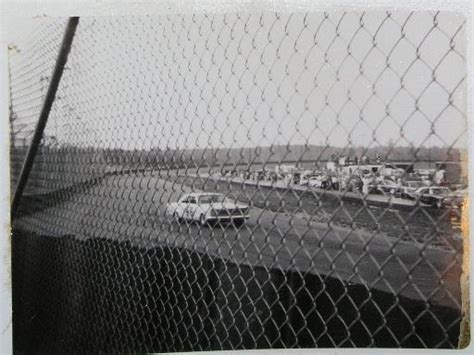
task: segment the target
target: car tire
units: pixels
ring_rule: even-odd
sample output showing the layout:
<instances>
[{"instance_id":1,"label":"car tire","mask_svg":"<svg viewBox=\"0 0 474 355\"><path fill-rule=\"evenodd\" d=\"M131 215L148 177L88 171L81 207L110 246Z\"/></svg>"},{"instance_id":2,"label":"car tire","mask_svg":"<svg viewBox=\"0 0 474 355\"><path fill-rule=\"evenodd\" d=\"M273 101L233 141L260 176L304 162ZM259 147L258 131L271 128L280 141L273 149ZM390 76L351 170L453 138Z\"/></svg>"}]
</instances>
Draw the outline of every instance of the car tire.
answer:
<instances>
[{"instance_id":1,"label":"car tire","mask_svg":"<svg viewBox=\"0 0 474 355\"><path fill-rule=\"evenodd\" d=\"M433 200L432 205L435 208L440 209L442 206L442 200L438 199L439 200Z\"/></svg>"}]
</instances>

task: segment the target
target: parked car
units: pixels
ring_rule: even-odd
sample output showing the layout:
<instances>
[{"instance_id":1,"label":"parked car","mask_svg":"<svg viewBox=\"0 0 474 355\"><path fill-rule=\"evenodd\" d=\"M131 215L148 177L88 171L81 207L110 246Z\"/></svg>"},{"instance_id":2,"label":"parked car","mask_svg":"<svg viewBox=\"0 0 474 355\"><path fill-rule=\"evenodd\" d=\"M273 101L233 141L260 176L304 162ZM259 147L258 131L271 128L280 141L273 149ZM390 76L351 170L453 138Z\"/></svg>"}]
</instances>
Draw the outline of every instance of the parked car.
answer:
<instances>
[{"instance_id":1,"label":"parked car","mask_svg":"<svg viewBox=\"0 0 474 355\"><path fill-rule=\"evenodd\" d=\"M323 186L323 181L322 176L311 176L313 177L309 177L306 182L306 185L310 187L322 188Z\"/></svg>"},{"instance_id":2,"label":"parked car","mask_svg":"<svg viewBox=\"0 0 474 355\"><path fill-rule=\"evenodd\" d=\"M384 180L378 181L374 184L370 184L369 187L369 193L388 195L392 195L399 196L401 193L401 187L397 184L391 180L387 179L382 179Z\"/></svg>"},{"instance_id":3,"label":"parked car","mask_svg":"<svg viewBox=\"0 0 474 355\"><path fill-rule=\"evenodd\" d=\"M446 207L451 207L458 208L465 204L467 200L468 196L468 190L466 187L465 189L457 190L449 197L444 199L442 204Z\"/></svg>"},{"instance_id":4,"label":"parked car","mask_svg":"<svg viewBox=\"0 0 474 355\"><path fill-rule=\"evenodd\" d=\"M235 203L226 198L225 195L217 193L190 193L183 196L176 202L168 203L166 213L168 216L172 216L179 222L183 220L194 221L198 221L202 226L217 222L231 222L237 225L242 225L249 216L249 206Z\"/></svg>"},{"instance_id":5,"label":"parked car","mask_svg":"<svg viewBox=\"0 0 474 355\"><path fill-rule=\"evenodd\" d=\"M401 197L407 199L415 199L415 195L414 195L417 190L422 187L426 187L425 183L420 180L416 180L418 181L407 181L406 180L405 185L401 186Z\"/></svg>"},{"instance_id":6,"label":"parked car","mask_svg":"<svg viewBox=\"0 0 474 355\"><path fill-rule=\"evenodd\" d=\"M360 177L356 175L353 175L351 176L345 180L345 189L346 191L355 192L361 192L362 190L363 183L361 178Z\"/></svg>"},{"instance_id":7,"label":"parked car","mask_svg":"<svg viewBox=\"0 0 474 355\"><path fill-rule=\"evenodd\" d=\"M318 188L327 189L331 188L332 183L331 181L331 177L328 175L314 175L312 176L308 176L303 179L300 181L300 185L305 186Z\"/></svg>"},{"instance_id":8,"label":"parked car","mask_svg":"<svg viewBox=\"0 0 474 355\"><path fill-rule=\"evenodd\" d=\"M428 204L436 208L440 208L448 204L451 204L455 196L451 190L446 187L433 186L431 187L424 187L417 189L414 195L415 199L423 203Z\"/></svg>"},{"instance_id":9,"label":"parked car","mask_svg":"<svg viewBox=\"0 0 474 355\"><path fill-rule=\"evenodd\" d=\"M293 178L293 184L297 185L300 184L301 180L301 174L299 172L295 172L293 175L292 180Z\"/></svg>"}]
</instances>

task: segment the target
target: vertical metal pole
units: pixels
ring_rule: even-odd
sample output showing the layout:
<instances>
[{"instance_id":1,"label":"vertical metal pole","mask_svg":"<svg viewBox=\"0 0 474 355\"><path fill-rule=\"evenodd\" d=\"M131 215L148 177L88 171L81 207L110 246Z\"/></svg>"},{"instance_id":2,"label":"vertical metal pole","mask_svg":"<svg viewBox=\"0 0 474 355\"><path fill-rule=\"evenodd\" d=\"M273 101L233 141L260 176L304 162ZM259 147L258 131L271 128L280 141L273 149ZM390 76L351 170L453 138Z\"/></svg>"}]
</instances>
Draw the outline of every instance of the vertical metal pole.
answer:
<instances>
[{"instance_id":1,"label":"vertical metal pole","mask_svg":"<svg viewBox=\"0 0 474 355\"><path fill-rule=\"evenodd\" d=\"M75 32L79 21L79 17L71 17L68 22L59 52L42 108L31 143L26 155L15 191L11 207L11 216L15 217L18 207L20 201L30 173L35 159L52 106L54 102L57 91L71 47Z\"/></svg>"}]
</instances>

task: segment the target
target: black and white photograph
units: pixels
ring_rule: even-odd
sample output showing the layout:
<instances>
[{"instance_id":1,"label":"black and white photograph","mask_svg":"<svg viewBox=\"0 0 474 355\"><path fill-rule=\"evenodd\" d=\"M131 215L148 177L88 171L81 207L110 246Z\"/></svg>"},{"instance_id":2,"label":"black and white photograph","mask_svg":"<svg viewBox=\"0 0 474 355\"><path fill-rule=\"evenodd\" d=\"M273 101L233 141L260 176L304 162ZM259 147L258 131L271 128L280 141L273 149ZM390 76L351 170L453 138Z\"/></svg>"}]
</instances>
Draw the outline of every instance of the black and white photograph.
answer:
<instances>
[{"instance_id":1,"label":"black and white photograph","mask_svg":"<svg viewBox=\"0 0 474 355\"><path fill-rule=\"evenodd\" d=\"M6 75L8 98L13 351L17 353L134 353L270 349L359 348L464 349L470 344L469 299L469 220L468 23L465 13L447 10L350 8L306 9L254 9L243 5L231 11L193 10L156 13L22 17L10 23Z\"/></svg>"}]
</instances>

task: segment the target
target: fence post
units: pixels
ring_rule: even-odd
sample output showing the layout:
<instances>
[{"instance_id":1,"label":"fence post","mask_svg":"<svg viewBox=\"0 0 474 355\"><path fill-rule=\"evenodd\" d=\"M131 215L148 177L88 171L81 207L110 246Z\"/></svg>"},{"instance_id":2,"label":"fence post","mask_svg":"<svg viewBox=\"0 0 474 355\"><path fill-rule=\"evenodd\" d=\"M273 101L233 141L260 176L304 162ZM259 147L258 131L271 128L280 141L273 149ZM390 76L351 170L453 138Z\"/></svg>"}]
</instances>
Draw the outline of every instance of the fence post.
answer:
<instances>
[{"instance_id":1,"label":"fence post","mask_svg":"<svg viewBox=\"0 0 474 355\"><path fill-rule=\"evenodd\" d=\"M35 159L51 109L53 103L55 99L56 94L71 47L75 32L79 21L79 17L70 17L68 22L60 49L41 111L30 146L25 157L15 191L11 206L11 215L13 219L17 212L18 206L20 201Z\"/></svg>"}]
</instances>

